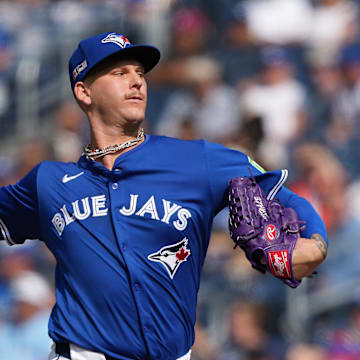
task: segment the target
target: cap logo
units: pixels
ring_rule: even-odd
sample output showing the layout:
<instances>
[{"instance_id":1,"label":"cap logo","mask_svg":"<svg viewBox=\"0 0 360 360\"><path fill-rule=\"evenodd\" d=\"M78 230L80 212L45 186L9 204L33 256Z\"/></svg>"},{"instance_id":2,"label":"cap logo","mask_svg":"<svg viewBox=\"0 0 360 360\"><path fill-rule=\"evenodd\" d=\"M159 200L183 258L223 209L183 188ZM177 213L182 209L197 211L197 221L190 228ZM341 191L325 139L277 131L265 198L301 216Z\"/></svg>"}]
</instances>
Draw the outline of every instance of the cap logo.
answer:
<instances>
[{"instance_id":1,"label":"cap logo","mask_svg":"<svg viewBox=\"0 0 360 360\"><path fill-rule=\"evenodd\" d=\"M110 42L115 44L121 47L122 48L124 48L131 44L130 42L125 36L114 33L111 33L101 40L101 43L108 43Z\"/></svg>"},{"instance_id":2,"label":"cap logo","mask_svg":"<svg viewBox=\"0 0 360 360\"><path fill-rule=\"evenodd\" d=\"M76 80L76 79L81 72L87 68L87 61L85 60L82 62L78 65L77 65L73 71L73 79Z\"/></svg>"}]
</instances>

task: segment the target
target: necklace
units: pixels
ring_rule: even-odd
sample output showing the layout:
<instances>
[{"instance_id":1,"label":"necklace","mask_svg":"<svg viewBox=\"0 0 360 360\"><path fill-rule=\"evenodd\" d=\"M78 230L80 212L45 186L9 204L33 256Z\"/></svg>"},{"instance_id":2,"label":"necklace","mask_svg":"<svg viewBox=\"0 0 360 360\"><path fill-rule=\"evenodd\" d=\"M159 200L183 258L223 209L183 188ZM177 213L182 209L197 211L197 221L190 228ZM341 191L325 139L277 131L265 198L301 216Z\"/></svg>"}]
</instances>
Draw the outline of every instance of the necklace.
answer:
<instances>
[{"instance_id":1,"label":"necklace","mask_svg":"<svg viewBox=\"0 0 360 360\"><path fill-rule=\"evenodd\" d=\"M121 144L117 144L102 148L103 149L96 149L92 150L90 144L87 145L84 149L82 156L86 156L89 159L94 160L100 157L113 153L115 153L126 148L132 147L133 146L140 142L144 137L144 132L143 128L140 128L137 138L133 140L128 140L125 142Z\"/></svg>"}]
</instances>

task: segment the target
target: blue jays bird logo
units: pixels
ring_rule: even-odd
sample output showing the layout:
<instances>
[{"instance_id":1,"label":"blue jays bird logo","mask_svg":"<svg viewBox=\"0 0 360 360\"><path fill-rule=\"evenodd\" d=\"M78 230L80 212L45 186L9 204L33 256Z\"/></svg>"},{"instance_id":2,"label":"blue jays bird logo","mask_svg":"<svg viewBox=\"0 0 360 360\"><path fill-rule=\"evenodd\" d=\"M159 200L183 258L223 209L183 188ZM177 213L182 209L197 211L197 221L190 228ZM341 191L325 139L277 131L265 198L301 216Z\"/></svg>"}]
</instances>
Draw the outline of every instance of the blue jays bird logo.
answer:
<instances>
[{"instance_id":1,"label":"blue jays bird logo","mask_svg":"<svg viewBox=\"0 0 360 360\"><path fill-rule=\"evenodd\" d=\"M152 261L159 262L165 267L172 280L177 270L182 262L186 261L191 252L189 248L187 248L188 243L188 239L184 237L184 239L177 243L163 247L158 251L149 255L148 259Z\"/></svg>"},{"instance_id":2,"label":"blue jays bird logo","mask_svg":"<svg viewBox=\"0 0 360 360\"><path fill-rule=\"evenodd\" d=\"M124 48L128 45L131 45L130 41L123 35L118 34L114 33L111 33L101 40L102 43L107 43L111 42L114 43L122 48Z\"/></svg>"}]
</instances>

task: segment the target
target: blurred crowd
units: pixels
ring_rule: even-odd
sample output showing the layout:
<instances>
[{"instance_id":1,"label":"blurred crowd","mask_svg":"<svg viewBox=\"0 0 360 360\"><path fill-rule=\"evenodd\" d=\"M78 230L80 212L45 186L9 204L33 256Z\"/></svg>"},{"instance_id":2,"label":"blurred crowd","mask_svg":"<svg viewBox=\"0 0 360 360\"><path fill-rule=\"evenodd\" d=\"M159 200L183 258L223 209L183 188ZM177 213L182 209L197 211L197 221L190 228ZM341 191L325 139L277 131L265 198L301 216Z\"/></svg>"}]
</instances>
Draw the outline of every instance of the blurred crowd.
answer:
<instances>
[{"instance_id":1,"label":"blurred crowd","mask_svg":"<svg viewBox=\"0 0 360 360\"><path fill-rule=\"evenodd\" d=\"M360 252L357 247L360 236L360 0L158 0L14 0L0 2L0 143L0 186L15 182L42 160L76 161L88 139L88 129L85 119L73 100L69 84L55 83L54 91L36 91L40 111L28 118L23 111L26 96L18 96L32 69L22 65L25 58L39 63L35 85L37 90L49 89L55 78L66 77L66 58L59 56L58 49L80 37L110 30L125 33L132 41L153 43L161 48L163 55L160 65L148 74L149 98L146 126L147 132L189 139L203 138L243 151L267 170L285 168L291 170L287 186L311 201L326 223L330 244L328 258L313 278L305 279L298 289L290 290L278 280L253 270L240 250L235 251L227 232L227 215L225 210L215 218L213 235L203 271L199 299L196 339L192 360L360 360ZM0 247L0 359L46 360L51 340L46 336L47 318L54 300L53 285L54 260L40 242L27 241L26 245L9 247L4 244ZM41 126L24 134L20 129L31 129L30 120Z\"/></svg>"}]
</instances>

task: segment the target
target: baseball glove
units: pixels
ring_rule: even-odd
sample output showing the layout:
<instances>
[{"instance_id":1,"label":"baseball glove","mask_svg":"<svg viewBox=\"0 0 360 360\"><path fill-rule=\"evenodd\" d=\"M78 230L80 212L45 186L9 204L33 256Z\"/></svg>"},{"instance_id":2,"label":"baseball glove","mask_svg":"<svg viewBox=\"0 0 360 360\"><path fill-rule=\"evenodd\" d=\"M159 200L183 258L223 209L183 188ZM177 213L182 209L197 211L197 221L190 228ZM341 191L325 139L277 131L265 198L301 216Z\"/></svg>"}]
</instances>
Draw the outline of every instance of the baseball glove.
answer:
<instances>
[{"instance_id":1,"label":"baseball glove","mask_svg":"<svg viewBox=\"0 0 360 360\"><path fill-rule=\"evenodd\" d=\"M238 177L230 180L229 185L229 230L231 238L235 243L235 247L240 246L244 251L248 259L253 267L263 273L268 271L278 278L282 280L289 286L295 288L300 285L300 281L295 279L292 268L292 256L295 245L300 236L300 232L303 228L304 222L298 220L297 213L291 208L285 208L278 199L268 200L265 196L261 188L256 182L254 177ZM263 256L265 265L261 260Z\"/></svg>"}]
</instances>

